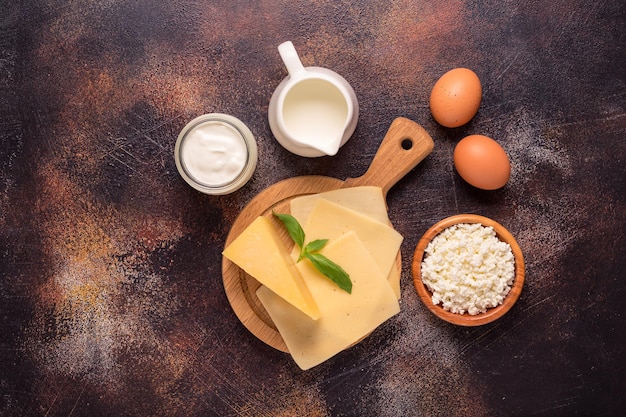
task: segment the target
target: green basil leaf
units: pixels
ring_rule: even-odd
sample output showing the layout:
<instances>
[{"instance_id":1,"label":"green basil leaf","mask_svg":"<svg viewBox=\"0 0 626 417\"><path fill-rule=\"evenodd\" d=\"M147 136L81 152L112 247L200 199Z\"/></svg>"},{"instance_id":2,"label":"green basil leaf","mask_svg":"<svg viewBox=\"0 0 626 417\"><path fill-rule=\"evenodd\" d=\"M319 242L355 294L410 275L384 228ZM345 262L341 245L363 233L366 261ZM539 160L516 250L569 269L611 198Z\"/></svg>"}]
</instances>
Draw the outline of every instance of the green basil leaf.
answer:
<instances>
[{"instance_id":1,"label":"green basil leaf","mask_svg":"<svg viewBox=\"0 0 626 417\"><path fill-rule=\"evenodd\" d=\"M322 254L316 253L305 252L304 256L311 261L314 266L324 275L339 286L343 290L350 294L352 289L352 283L348 274L345 270Z\"/></svg>"},{"instance_id":2,"label":"green basil leaf","mask_svg":"<svg viewBox=\"0 0 626 417\"><path fill-rule=\"evenodd\" d=\"M305 235L304 231L295 217L288 214L280 214L273 211L271 213L282 222L291 238L300 248L300 253L298 262L304 258L309 259L315 268L335 283L342 289L351 294L352 287L352 283L347 272L338 265L323 255L316 252L322 249L327 243L329 239L318 239L311 242L304 247Z\"/></svg>"},{"instance_id":3,"label":"green basil leaf","mask_svg":"<svg viewBox=\"0 0 626 417\"><path fill-rule=\"evenodd\" d=\"M327 244L329 240L327 239L318 239L307 244L304 250L306 252L316 252L320 250Z\"/></svg>"},{"instance_id":4,"label":"green basil leaf","mask_svg":"<svg viewBox=\"0 0 626 417\"><path fill-rule=\"evenodd\" d=\"M300 252L297 262L299 262L305 257L307 253L312 253L317 252L323 248L327 243L329 239L318 239L316 240L311 242L306 245Z\"/></svg>"},{"instance_id":5,"label":"green basil leaf","mask_svg":"<svg viewBox=\"0 0 626 417\"><path fill-rule=\"evenodd\" d=\"M278 218L283 224L287 230L291 238L302 250L304 243L305 237L305 233L296 218L288 214L281 214L273 212L271 213Z\"/></svg>"}]
</instances>

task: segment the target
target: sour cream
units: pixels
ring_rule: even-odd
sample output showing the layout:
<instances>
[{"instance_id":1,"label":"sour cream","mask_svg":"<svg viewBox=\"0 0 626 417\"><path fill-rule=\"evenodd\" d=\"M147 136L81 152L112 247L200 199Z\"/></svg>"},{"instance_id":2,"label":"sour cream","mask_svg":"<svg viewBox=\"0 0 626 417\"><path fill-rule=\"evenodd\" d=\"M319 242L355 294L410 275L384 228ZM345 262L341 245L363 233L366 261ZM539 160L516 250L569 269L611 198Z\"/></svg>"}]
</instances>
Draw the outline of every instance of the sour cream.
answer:
<instances>
[{"instance_id":1,"label":"sour cream","mask_svg":"<svg viewBox=\"0 0 626 417\"><path fill-rule=\"evenodd\" d=\"M208 194L227 194L243 186L249 179L256 166L257 158L256 144L251 132L242 122L231 116L220 114L209 114L194 119L182 130L176 144L175 155L177 167L182 177L193 187Z\"/></svg>"}]
</instances>

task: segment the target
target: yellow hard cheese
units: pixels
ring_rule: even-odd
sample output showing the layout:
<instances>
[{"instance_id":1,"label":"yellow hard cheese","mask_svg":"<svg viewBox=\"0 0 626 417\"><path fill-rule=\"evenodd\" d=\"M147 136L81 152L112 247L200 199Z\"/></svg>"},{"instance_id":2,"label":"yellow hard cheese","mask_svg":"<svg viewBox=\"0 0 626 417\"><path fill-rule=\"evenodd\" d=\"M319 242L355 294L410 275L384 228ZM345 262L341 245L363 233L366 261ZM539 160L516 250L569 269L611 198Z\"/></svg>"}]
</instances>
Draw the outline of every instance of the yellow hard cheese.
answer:
<instances>
[{"instance_id":1,"label":"yellow hard cheese","mask_svg":"<svg viewBox=\"0 0 626 417\"><path fill-rule=\"evenodd\" d=\"M290 203L290 210L292 215L300 222L304 226L318 199L323 199L339 205L345 208L353 210L372 219L388 225L390 222L388 217L386 203L381 188L373 186L360 186L350 188L340 189L314 194L301 196L293 199Z\"/></svg>"},{"instance_id":2,"label":"yellow hard cheese","mask_svg":"<svg viewBox=\"0 0 626 417\"><path fill-rule=\"evenodd\" d=\"M395 260L403 240L402 236L390 226L374 220L355 211L323 199L318 199L315 204L303 228L308 241L319 239L328 239L332 241L347 232L354 231L376 262L382 272L387 276L395 264Z\"/></svg>"},{"instance_id":3,"label":"yellow hard cheese","mask_svg":"<svg viewBox=\"0 0 626 417\"><path fill-rule=\"evenodd\" d=\"M278 233L269 219L259 216L229 245L224 249L223 255L261 283L269 288L279 296L314 320L319 318L319 310L309 290L303 280L300 273Z\"/></svg>"},{"instance_id":4,"label":"yellow hard cheese","mask_svg":"<svg viewBox=\"0 0 626 417\"><path fill-rule=\"evenodd\" d=\"M359 186L297 197L291 201L290 206L291 214L298 220L301 225L306 225L309 218L318 200L322 199L338 205L346 209L357 213L370 219L389 226L390 222L388 216L386 203L381 188L374 186ZM400 272L398 268L392 267L389 272L388 279L398 299L401 299L400 282Z\"/></svg>"},{"instance_id":5,"label":"yellow hard cheese","mask_svg":"<svg viewBox=\"0 0 626 417\"><path fill-rule=\"evenodd\" d=\"M386 278L367 249L354 232L348 232L327 245L320 253L337 262L350 275L353 285L351 295L340 289L331 281L319 273L307 259L296 264L320 309L320 316L318 320L312 320L265 286L261 286L256 293L280 333L297 365L304 370L316 366L357 342L400 311L397 298Z\"/></svg>"}]
</instances>

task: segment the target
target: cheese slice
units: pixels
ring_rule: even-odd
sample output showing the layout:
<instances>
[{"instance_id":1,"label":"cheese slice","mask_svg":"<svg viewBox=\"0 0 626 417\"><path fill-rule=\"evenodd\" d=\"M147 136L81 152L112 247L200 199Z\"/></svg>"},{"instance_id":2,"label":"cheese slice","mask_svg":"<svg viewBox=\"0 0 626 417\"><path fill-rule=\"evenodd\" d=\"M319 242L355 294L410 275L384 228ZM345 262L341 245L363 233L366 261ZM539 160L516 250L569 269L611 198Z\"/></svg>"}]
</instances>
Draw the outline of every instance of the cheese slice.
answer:
<instances>
[{"instance_id":1,"label":"cheese slice","mask_svg":"<svg viewBox=\"0 0 626 417\"><path fill-rule=\"evenodd\" d=\"M331 242L320 252L332 260L338 260L353 282L352 293L348 294L314 268L307 259L296 264L320 309L320 316L318 320L311 319L263 285L257 290L256 294L269 314L286 344L291 355L298 366L304 370L314 367L354 344L373 331L381 324L400 311L398 301L386 278L355 232L350 232Z\"/></svg>"},{"instance_id":2,"label":"cheese slice","mask_svg":"<svg viewBox=\"0 0 626 417\"><path fill-rule=\"evenodd\" d=\"M318 239L328 239L332 241L347 232L354 231L372 256L383 273L388 276L392 268L395 268L395 261L403 239L401 235L390 226L374 220L355 211L323 199L318 199L315 204L306 223L303 227L308 242Z\"/></svg>"},{"instance_id":3,"label":"cheese slice","mask_svg":"<svg viewBox=\"0 0 626 417\"><path fill-rule=\"evenodd\" d=\"M268 218L259 215L230 245L223 250L223 255L237 265L262 284L266 286L289 303L314 320L319 318L319 310L291 256L289 251L284 244L274 226Z\"/></svg>"},{"instance_id":4,"label":"cheese slice","mask_svg":"<svg viewBox=\"0 0 626 417\"><path fill-rule=\"evenodd\" d=\"M397 299L399 300L401 299L401 295L400 282L401 274L400 269L396 267L392 267L387 278L389 283L393 290L396 295Z\"/></svg>"},{"instance_id":5,"label":"cheese slice","mask_svg":"<svg viewBox=\"0 0 626 417\"><path fill-rule=\"evenodd\" d=\"M318 199L324 199L360 213L368 217L385 224L391 224L388 216L386 203L381 188L374 186L361 186L349 188L341 189L315 194L301 196L293 199L290 203L290 209L291 213L301 224L305 224Z\"/></svg>"},{"instance_id":6,"label":"cheese slice","mask_svg":"<svg viewBox=\"0 0 626 417\"><path fill-rule=\"evenodd\" d=\"M371 219L387 225L391 225L388 215L386 202L380 187L372 186L359 186L297 197L290 202L290 212L297 219L301 225L305 225L316 203L319 199L323 199L359 213ZM398 267L392 267L388 276L388 280L399 300L401 298L400 281L401 274Z\"/></svg>"}]
</instances>

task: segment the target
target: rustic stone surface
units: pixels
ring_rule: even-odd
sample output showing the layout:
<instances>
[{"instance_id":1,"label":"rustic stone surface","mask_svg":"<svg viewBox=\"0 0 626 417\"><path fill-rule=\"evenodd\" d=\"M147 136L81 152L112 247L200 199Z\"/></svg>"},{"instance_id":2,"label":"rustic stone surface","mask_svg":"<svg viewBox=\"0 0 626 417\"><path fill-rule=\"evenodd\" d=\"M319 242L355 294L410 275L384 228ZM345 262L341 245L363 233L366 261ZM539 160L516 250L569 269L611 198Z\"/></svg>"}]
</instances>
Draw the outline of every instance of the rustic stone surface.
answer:
<instances>
[{"instance_id":1,"label":"rustic stone surface","mask_svg":"<svg viewBox=\"0 0 626 417\"><path fill-rule=\"evenodd\" d=\"M626 254L623 243L626 221L626 4L621 1L373 1L97 1L71 2L44 0L0 4L0 311L0 406L2 415L91 416L107 415L220 416L617 415L624 411L626 335L622 307L625 296ZM321 174L343 179L363 174L392 119L405 116L423 125L437 142L434 152L389 192L390 217L403 236L402 312L363 342L310 371L301 372L288 356L259 342L241 325L229 306L221 282L221 252L225 238L240 209L257 193L279 180L302 174ZM476 328L458 328L434 318L419 301L410 277L411 254L420 236L439 219L465 211L485 215L503 224L516 236L527 261L526 285L516 306L498 322ZM305 159L288 153L273 139L266 117L270 94L286 74L275 47L285 40L293 41L305 65L326 66L345 76L357 92L362 113L354 136L334 158ZM210 111L232 114L246 123L257 137L260 162L250 183L234 194L215 198L194 192L177 174L172 153L177 134L191 118ZM512 160L512 178L503 190L483 193L465 184L452 168L452 151L457 140L470 133L487 134L500 142ZM430 89L440 75L459 65L474 69L483 82L484 96L478 115L466 127L445 130L433 121L427 108Z\"/></svg>"}]
</instances>

